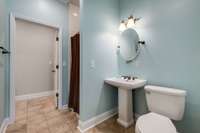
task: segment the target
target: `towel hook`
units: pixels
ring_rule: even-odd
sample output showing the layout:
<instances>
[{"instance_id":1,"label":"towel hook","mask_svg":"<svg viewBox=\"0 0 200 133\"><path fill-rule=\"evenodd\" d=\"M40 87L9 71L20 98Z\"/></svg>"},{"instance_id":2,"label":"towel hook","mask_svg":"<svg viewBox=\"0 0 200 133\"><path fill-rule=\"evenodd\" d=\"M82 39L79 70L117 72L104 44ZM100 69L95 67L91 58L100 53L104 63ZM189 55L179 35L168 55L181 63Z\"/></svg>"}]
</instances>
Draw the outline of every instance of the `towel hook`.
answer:
<instances>
[{"instance_id":1,"label":"towel hook","mask_svg":"<svg viewBox=\"0 0 200 133\"><path fill-rule=\"evenodd\" d=\"M2 54L10 54L10 52L2 46L0 46L1 51L2 49Z\"/></svg>"}]
</instances>

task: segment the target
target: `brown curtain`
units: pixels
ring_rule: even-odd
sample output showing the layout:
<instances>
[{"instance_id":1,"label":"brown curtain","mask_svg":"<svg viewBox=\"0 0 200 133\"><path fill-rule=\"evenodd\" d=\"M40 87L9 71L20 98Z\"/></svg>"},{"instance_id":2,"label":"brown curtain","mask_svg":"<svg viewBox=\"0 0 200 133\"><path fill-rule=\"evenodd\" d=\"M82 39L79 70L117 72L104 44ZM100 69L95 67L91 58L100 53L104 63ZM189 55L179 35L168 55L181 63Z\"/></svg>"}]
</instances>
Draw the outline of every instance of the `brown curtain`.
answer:
<instances>
[{"instance_id":1,"label":"brown curtain","mask_svg":"<svg viewBox=\"0 0 200 133\"><path fill-rule=\"evenodd\" d=\"M71 37L71 60L72 58L71 65L71 70L70 83L70 87L69 104L69 108L72 108L74 111L75 112L79 113L79 94L80 90L79 92L80 75L80 35L79 33L75 35L76 36Z\"/></svg>"}]
</instances>

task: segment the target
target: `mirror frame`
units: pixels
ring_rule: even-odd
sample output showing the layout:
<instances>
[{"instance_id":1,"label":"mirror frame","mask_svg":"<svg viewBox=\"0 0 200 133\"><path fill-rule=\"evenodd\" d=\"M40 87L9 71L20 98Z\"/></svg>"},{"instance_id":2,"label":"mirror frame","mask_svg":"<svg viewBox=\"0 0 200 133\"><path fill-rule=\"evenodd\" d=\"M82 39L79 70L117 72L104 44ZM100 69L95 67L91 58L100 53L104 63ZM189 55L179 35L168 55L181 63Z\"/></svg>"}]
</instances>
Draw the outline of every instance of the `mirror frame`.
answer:
<instances>
[{"instance_id":1,"label":"mirror frame","mask_svg":"<svg viewBox=\"0 0 200 133\"><path fill-rule=\"evenodd\" d=\"M127 30L130 29L134 30L138 35L138 37L139 39L137 44L134 45L137 45L138 49L136 52L136 55L132 57L129 59L125 59L122 57L126 62L126 63L130 63L136 59L139 55L141 51L141 45L145 45L147 43L145 41L141 41L140 38L140 37L136 30L132 28L129 28L121 32L122 33ZM118 47L119 48L119 52L120 56L122 56L120 52L121 46ZM119 44L121 45L121 43Z\"/></svg>"}]
</instances>

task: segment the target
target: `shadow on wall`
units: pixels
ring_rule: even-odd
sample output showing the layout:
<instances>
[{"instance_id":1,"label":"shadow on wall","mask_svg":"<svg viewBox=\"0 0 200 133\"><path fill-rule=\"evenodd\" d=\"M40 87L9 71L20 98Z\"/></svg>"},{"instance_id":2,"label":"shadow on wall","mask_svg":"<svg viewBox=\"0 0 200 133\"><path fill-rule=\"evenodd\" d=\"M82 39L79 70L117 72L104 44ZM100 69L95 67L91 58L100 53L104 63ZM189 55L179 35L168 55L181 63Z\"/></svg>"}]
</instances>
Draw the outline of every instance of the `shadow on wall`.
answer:
<instances>
[{"instance_id":1,"label":"shadow on wall","mask_svg":"<svg viewBox=\"0 0 200 133\"><path fill-rule=\"evenodd\" d=\"M146 100L144 87L140 88L139 88L134 91L133 92L133 105L134 103L133 108L135 109L133 109L135 113L136 116L139 116L147 113L148 111Z\"/></svg>"},{"instance_id":2,"label":"shadow on wall","mask_svg":"<svg viewBox=\"0 0 200 133\"><path fill-rule=\"evenodd\" d=\"M100 93L99 98L97 98L98 100L96 101L99 101L96 110L97 108L96 112L96 116L100 114L98 113L101 112L109 111L118 107L118 89L112 86L105 83L103 83L101 90L100 88ZM110 107L114 107L112 109L108 108Z\"/></svg>"}]
</instances>

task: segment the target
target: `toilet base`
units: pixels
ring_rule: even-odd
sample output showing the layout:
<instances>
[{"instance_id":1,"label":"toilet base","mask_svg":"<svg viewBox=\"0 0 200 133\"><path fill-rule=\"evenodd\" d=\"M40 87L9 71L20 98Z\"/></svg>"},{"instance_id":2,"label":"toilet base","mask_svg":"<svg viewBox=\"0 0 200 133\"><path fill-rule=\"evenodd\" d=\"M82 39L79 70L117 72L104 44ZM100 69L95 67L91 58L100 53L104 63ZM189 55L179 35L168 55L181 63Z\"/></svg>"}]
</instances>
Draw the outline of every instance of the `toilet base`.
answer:
<instances>
[{"instance_id":1,"label":"toilet base","mask_svg":"<svg viewBox=\"0 0 200 133\"><path fill-rule=\"evenodd\" d=\"M133 118L132 120L128 122L124 121L119 118L118 117L117 121L120 125L126 128L130 127L134 122Z\"/></svg>"}]
</instances>

